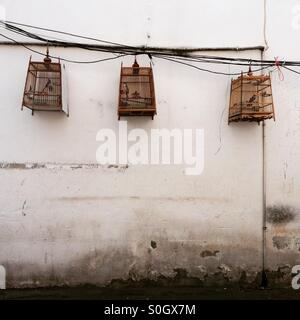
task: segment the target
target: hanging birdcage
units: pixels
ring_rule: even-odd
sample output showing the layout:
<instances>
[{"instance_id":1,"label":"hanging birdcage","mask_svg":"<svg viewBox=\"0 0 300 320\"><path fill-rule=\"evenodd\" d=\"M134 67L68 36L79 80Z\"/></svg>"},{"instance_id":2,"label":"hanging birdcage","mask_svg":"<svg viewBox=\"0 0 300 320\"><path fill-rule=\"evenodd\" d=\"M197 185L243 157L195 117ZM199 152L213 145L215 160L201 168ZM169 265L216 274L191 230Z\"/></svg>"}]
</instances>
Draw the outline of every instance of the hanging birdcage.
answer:
<instances>
[{"instance_id":1,"label":"hanging birdcage","mask_svg":"<svg viewBox=\"0 0 300 320\"><path fill-rule=\"evenodd\" d=\"M250 67L249 73L245 75L242 72L241 76L236 79L232 80L231 87L231 91L229 111L229 122L240 121L247 121L258 122L273 118L275 119L274 109L272 93L271 79L269 75L253 75Z\"/></svg>"},{"instance_id":2,"label":"hanging birdcage","mask_svg":"<svg viewBox=\"0 0 300 320\"><path fill-rule=\"evenodd\" d=\"M121 66L121 71L119 93L119 100L118 113L119 121L121 116L149 116L153 119L156 114L156 106L154 86L153 72L151 67L140 67L136 60L131 67L125 67Z\"/></svg>"},{"instance_id":3,"label":"hanging birdcage","mask_svg":"<svg viewBox=\"0 0 300 320\"><path fill-rule=\"evenodd\" d=\"M26 107L32 110L32 114L36 111L63 111L62 94L62 71L60 62L56 63L52 62L49 56L49 52L47 49L47 54L43 62L33 62L30 58L26 81L23 99L22 109Z\"/></svg>"}]
</instances>

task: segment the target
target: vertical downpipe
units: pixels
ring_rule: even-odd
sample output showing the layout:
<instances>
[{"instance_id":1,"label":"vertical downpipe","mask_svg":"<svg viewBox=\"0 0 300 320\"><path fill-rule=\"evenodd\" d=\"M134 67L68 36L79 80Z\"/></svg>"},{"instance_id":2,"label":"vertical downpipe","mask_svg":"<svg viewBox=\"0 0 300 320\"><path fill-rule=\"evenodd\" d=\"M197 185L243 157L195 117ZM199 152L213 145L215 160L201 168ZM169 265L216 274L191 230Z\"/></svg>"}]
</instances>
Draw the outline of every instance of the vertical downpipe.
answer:
<instances>
[{"instance_id":1,"label":"vertical downpipe","mask_svg":"<svg viewBox=\"0 0 300 320\"><path fill-rule=\"evenodd\" d=\"M263 161L262 165L262 169L263 199L263 210L262 237L262 273L261 284L261 288L266 288L268 285L268 280L266 270L266 253L267 231L267 211L266 206L267 208L266 199L266 158L265 127L265 121L263 121L262 126L262 161Z\"/></svg>"},{"instance_id":2,"label":"vertical downpipe","mask_svg":"<svg viewBox=\"0 0 300 320\"><path fill-rule=\"evenodd\" d=\"M263 199L262 203L263 207L262 209L263 214L262 229L262 271L261 284L261 288L265 289L268 285L268 280L266 270L266 262L267 240L267 210L266 187L266 146L265 121L263 121L262 128L262 172L263 194ZM268 0L263 0L263 11L264 15L263 28L263 35L265 46L264 50L261 51L261 60L264 61L264 55L265 51L269 49L267 38L267 10Z\"/></svg>"},{"instance_id":3,"label":"vertical downpipe","mask_svg":"<svg viewBox=\"0 0 300 320\"><path fill-rule=\"evenodd\" d=\"M266 187L266 140L265 127L266 129L265 121L263 121L262 126L262 195L263 199L262 204L263 207L262 210L263 217L262 222L262 271L261 284L261 288L265 289L268 285L268 280L266 270L266 253L267 231L267 210ZM261 51L261 60L264 60L264 51Z\"/></svg>"}]
</instances>

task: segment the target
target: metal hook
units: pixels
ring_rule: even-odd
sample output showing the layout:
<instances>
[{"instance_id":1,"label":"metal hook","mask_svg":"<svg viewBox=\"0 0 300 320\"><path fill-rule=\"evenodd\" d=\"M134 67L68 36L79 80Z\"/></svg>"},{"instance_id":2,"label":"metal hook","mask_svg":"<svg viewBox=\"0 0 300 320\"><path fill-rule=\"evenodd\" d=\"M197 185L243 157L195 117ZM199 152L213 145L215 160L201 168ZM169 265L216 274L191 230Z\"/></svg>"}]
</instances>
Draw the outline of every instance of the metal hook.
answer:
<instances>
[{"instance_id":1,"label":"metal hook","mask_svg":"<svg viewBox=\"0 0 300 320\"><path fill-rule=\"evenodd\" d=\"M252 60L249 60L249 65L248 76L252 76L253 75L252 68Z\"/></svg>"},{"instance_id":2,"label":"metal hook","mask_svg":"<svg viewBox=\"0 0 300 320\"><path fill-rule=\"evenodd\" d=\"M47 40L47 44L46 57L44 58L44 62L47 63L51 63L51 59L49 55L49 44Z\"/></svg>"}]
</instances>

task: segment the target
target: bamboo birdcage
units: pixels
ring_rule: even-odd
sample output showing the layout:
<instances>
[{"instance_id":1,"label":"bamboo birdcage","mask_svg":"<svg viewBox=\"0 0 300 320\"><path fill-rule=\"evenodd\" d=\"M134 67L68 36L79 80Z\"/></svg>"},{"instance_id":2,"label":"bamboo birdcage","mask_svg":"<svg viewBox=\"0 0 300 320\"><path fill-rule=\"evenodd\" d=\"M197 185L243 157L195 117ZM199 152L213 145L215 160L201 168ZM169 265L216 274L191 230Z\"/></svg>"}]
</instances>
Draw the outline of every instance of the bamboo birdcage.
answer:
<instances>
[{"instance_id":1,"label":"bamboo birdcage","mask_svg":"<svg viewBox=\"0 0 300 320\"><path fill-rule=\"evenodd\" d=\"M229 122L245 121L258 122L274 118L275 121L275 117L272 92L271 79L270 75L253 75L250 67L248 74L244 75L242 72L241 76L231 81L231 91L229 111Z\"/></svg>"},{"instance_id":2,"label":"bamboo birdcage","mask_svg":"<svg viewBox=\"0 0 300 320\"><path fill-rule=\"evenodd\" d=\"M61 66L60 62L56 63L52 62L49 56L49 52L47 49L47 55L43 62L33 62L30 58L26 81L24 92L22 107L26 107L32 110L32 114L36 111L63 111L62 100L62 73Z\"/></svg>"},{"instance_id":3,"label":"bamboo birdcage","mask_svg":"<svg viewBox=\"0 0 300 320\"><path fill-rule=\"evenodd\" d=\"M119 100L118 113L119 121L121 116L149 116L153 119L156 114L156 106L154 85L153 72L151 67L140 67L136 60L131 67L125 67L121 66L120 84L119 91Z\"/></svg>"}]
</instances>

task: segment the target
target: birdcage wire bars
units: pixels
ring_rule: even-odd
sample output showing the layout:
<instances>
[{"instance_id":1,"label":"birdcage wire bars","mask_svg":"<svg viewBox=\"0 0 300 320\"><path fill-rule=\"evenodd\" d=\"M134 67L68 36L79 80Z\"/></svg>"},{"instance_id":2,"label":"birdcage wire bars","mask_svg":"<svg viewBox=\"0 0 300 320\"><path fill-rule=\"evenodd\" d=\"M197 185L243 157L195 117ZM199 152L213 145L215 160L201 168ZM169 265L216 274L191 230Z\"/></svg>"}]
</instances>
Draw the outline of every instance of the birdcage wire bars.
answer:
<instances>
[{"instance_id":1,"label":"birdcage wire bars","mask_svg":"<svg viewBox=\"0 0 300 320\"><path fill-rule=\"evenodd\" d=\"M22 107L26 107L32 110L32 114L36 111L62 111L62 79L61 64L52 62L49 56L49 52L47 49L47 55L43 62L33 62L30 58L28 69L25 86Z\"/></svg>"},{"instance_id":2,"label":"birdcage wire bars","mask_svg":"<svg viewBox=\"0 0 300 320\"><path fill-rule=\"evenodd\" d=\"M254 75L250 71L247 75L241 73L241 76L236 79L233 79L231 83L231 89L229 109L229 116L228 123L240 121L260 122L269 119L275 119L274 106L273 101L271 79L270 75Z\"/></svg>"},{"instance_id":3,"label":"birdcage wire bars","mask_svg":"<svg viewBox=\"0 0 300 320\"><path fill-rule=\"evenodd\" d=\"M153 73L153 72L151 67L140 67L136 60L131 67L125 67L121 66L120 82L119 91L119 97L118 116L119 120L122 116L149 116L153 119L157 112L156 107Z\"/></svg>"}]
</instances>

